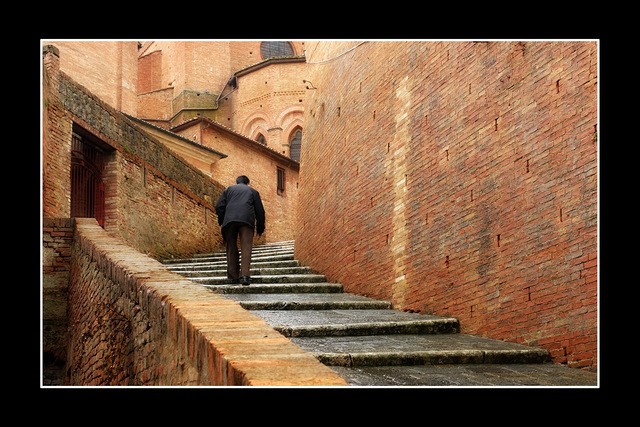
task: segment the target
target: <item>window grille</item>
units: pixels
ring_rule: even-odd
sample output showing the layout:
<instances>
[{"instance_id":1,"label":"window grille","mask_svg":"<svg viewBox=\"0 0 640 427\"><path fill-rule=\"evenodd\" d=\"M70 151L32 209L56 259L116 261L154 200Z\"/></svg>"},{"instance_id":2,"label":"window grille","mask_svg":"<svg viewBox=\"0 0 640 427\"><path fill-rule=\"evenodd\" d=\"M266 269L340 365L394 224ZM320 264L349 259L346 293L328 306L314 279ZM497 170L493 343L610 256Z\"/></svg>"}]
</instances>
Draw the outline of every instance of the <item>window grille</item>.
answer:
<instances>
[{"instance_id":1,"label":"window grille","mask_svg":"<svg viewBox=\"0 0 640 427\"><path fill-rule=\"evenodd\" d=\"M71 217L83 217L96 218L100 226L104 227L105 215L105 188L102 176L104 168L104 151L77 134L73 132L72 137L71 164Z\"/></svg>"},{"instance_id":2,"label":"window grille","mask_svg":"<svg viewBox=\"0 0 640 427\"><path fill-rule=\"evenodd\" d=\"M262 59L267 59L272 57L293 56L294 54L293 47L289 42L283 41L265 41L261 43L261 53Z\"/></svg>"},{"instance_id":3,"label":"window grille","mask_svg":"<svg viewBox=\"0 0 640 427\"><path fill-rule=\"evenodd\" d=\"M302 135L302 131L298 128L293 134L292 138L290 142L290 157L294 160L300 162L301 145Z\"/></svg>"}]
</instances>

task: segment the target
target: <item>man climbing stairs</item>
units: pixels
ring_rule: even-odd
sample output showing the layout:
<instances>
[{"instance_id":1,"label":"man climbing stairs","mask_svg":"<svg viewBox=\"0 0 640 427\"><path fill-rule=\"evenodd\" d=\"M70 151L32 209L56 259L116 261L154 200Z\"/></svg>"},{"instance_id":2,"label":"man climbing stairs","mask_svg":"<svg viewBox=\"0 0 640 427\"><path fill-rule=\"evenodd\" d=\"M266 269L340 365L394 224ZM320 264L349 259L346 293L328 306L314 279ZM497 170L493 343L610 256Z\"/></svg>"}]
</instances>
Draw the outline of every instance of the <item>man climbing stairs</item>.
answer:
<instances>
[{"instance_id":1,"label":"man climbing stairs","mask_svg":"<svg viewBox=\"0 0 640 427\"><path fill-rule=\"evenodd\" d=\"M596 374L552 364L547 350L459 333L458 319L404 312L392 308L391 303L344 292L341 284L327 282L326 276L313 273L312 269L294 259L294 241L288 241L255 246L252 252L251 286L230 285L226 277L226 261L224 253L204 254L188 259L164 261L168 268L216 292L236 301L303 349L309 352L344 378L351 385L373 386L422 385L498 386L539 385L543 386L566 385L596 386Z\"/></svg>"}]
</instances>

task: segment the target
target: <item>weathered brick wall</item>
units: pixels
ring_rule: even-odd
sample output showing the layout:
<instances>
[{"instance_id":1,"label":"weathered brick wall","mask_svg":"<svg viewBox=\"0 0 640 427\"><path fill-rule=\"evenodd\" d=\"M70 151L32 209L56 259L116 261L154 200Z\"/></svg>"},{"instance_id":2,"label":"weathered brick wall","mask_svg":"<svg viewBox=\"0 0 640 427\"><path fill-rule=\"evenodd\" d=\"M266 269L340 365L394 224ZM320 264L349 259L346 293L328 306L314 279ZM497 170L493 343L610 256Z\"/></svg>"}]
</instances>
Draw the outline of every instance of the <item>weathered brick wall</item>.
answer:
<instances>
[{"instance_id":1,"label":"weathered brick wall","mask_svg":"<svg viewBox=\"0 0 640 427\"><path fill-rule=\"evenodd\" d=\"M136 127L134 123L57 69L57 54L48 51L45 56L43 167L43 218L62 218L70 216L70 150L72 130L82 129L112 149L107 155L104 176L106 191L106 229L121 236L139 250L159 258L186 256L199 252L210 252L223 246L213 206L224 188L220 185Z\"/></svg>"},{"instance_id":2,"label":"weathered brick wall","mask_svg":"<svg viewBox=\"0 0 640 427\"><path fill-rule=\"evenodd\" d=\"M340 377L235 302L212 292L168 270L160 263L132 248L120 239L110 235L92 219L78 218L76 222L75 234L71 257L69 293L69 351L66 383L70 385L263 385L347 385Z\"/></svg>"},{"instance_id":3,"label":"weathered brick wall","mask_svg":"<svg viewBox=\"0 0 640 427\"><path fill-rule=\"evenodd\" d=\"M259 133L264 136L267 146L282 154L289 156L290 152L289 144L295 128L303 126L304 101L308 91L304 82L306 66L303 59L296 59L295 62L279 62L274 60L269 64L256 69L251 68L243 72L237 79L237 90L227 97L232 109L228 126L257 141Z\"/></svg>"},{"instance_id":4,"label":"weathered brick wall","mask_svg":"<svg viewBox=\"0 0 640 427\"><path fill-rule=\"evenodd\" d=\"M46 41L45 45L53 44L60 52L60 69L80 84L87 87L104 101L118 110L135 116L137 112L137 92L138 69L137 65L138 47L137 41Z\"/></svg>"},{"instance_id":5,"label":"weathered brick wall","mask_svg":"<svg viewBox=\"0 0 640 427\"><path fill-rule=\"evenodd\" d=\"M308 76L316 88L307 98L300 181L298 257L334 280L344 282L348 291L390 299L397 308L459 317L464 332L549 348L555 361L581 367L596 367L597 333L597 46L595 42L367 42L343 56L335 57L359 42L307 42Z\"/></svg>"},{"instance_id":6,"label":"weathered brick wall","mask_svg":"<svg viewBox=\"0 0 640 427\"><path fill-rule=\"evenodd\" d=\"M66 359L67 343L67 294L72 246L74 230L74 220L70 218L44 218L42 234L43 239L42 248L42 316L43 338L42 348L46 364L60 368Z\"/></svg>"}]
</instances>

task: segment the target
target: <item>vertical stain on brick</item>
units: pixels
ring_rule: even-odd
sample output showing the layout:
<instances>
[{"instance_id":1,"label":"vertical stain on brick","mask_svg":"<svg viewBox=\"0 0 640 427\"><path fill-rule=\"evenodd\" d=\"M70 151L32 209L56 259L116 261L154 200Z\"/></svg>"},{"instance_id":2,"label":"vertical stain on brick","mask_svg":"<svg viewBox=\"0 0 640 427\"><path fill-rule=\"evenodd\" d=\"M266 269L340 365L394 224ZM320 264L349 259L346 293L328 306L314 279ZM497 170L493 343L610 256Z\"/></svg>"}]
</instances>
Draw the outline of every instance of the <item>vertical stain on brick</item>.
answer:
<instances>
[{"instance_id":1,"label":"vertical stain on brick","mask_svg":"<svg viewBox=\"0 0 640 427\"><path fill-rule=\"evenodd\" d=\"M407 170L406 151L410 135L409 129L410 121L408 117L411 106L411 94L407 76L401 80L397 88L394 106L395 116L395 129L393 141L394 150L387 172L392 183L393 205L392 215L393 235L390 248L391 255L394 260L393 270L394 274L394 282L392 287L393 303L400 307L404 306L407 287L405 272L406 257L408 242L407 218L406 213L409 195L407 187Z\"/></svg>"}]
</instances>

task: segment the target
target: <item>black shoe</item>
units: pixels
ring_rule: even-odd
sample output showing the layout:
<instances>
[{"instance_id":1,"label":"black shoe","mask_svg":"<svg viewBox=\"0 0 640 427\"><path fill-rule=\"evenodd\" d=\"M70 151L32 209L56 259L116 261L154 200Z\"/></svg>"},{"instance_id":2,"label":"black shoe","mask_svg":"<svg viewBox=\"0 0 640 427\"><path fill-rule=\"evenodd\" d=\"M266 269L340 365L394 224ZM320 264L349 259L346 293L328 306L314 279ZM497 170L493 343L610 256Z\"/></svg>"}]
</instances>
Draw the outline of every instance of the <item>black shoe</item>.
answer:
<instances>
[{"instance_id":1,"label":"black shoe","mask_svg":"<svg viewBox=\"0 0 640 427\"><path fill-rule=\"evenodd\" d=\"M247 286L250 285L250 277L248 276L243 276L242 279L242 284L243 286Z\"/></svg>"}]
</instances>

